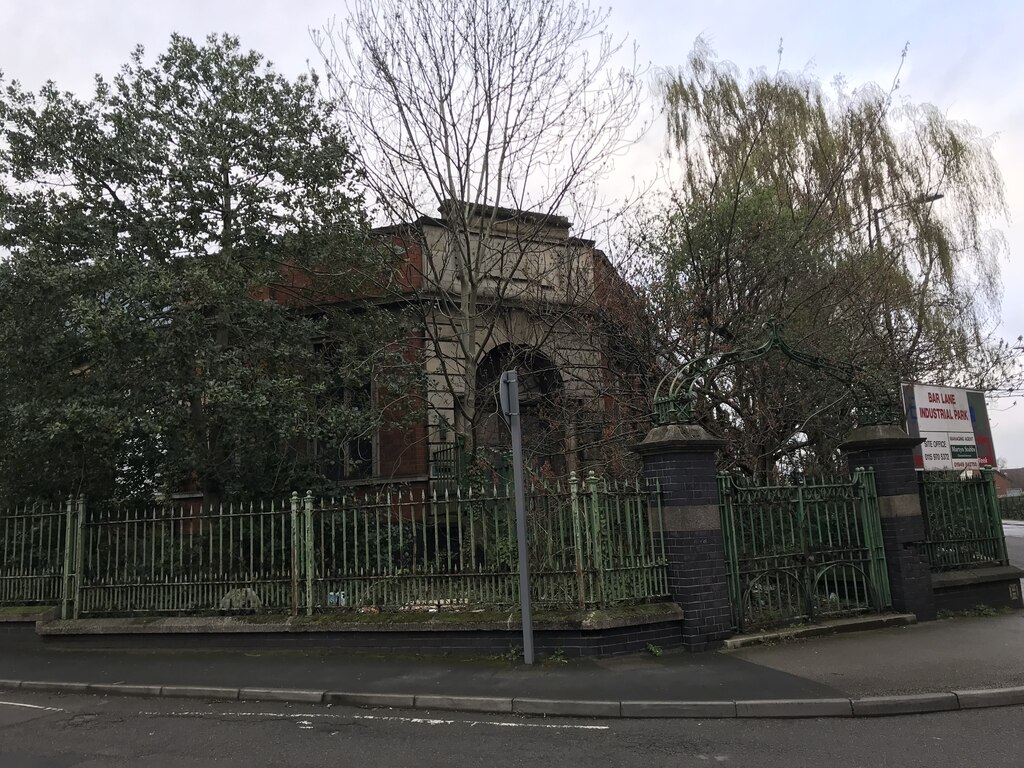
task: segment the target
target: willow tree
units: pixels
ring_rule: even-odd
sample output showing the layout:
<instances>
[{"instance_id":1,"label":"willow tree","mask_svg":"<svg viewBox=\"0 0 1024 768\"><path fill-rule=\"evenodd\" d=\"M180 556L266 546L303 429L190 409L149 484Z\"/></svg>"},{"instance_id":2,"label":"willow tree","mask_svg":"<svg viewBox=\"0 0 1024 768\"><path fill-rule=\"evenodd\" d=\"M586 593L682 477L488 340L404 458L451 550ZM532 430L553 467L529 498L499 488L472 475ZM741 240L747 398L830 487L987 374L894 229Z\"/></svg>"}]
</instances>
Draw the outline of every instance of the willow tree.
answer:
<instances>
[{"instance_id":1,"label":"willow tree","mask_svg":"<svg viewBox=\"0 0 1024 768\"><path fill-rule=\"evenodd\" d=\"M424 325L428 343L437 349L441 378L454 405L456 429L471 447L478 418L477 371L494 338L506 305L535 306L545 281L564 288L570 280L556 274L566 259L543 259L555 231L595 226L595 189L617 155L633 141L632 129L641 101L640 72L607 25L608 13L571 0L484 0L462 3L439 0L352 0L345 20L312 34L327 66L328 84L367 171L366 182L383 217L392 222L436 221L447 233L439 242L424 242L422 305L432 307ZM595 281L580 281L561 302L549 301L539 314L551 329L567 307L587 303ZM627 65L616 65L623 54Z\"/></svg>"},{"instance_id":2,"label":"willow tree","mask_svg":"<svg viewBox=\"0 0 1024 768\"><path fill-rule=\"evenodd\" d=\"M382 417L374 401L357 402L345 392L359 392L382 369L403 371L391 345L400 335L391 316L346 299L391 263L372 243L363 200L357 189L358 169L344 136L312 78L287 79L233 37L210 37L204 45L174 35L167 51L148 62L141 47L111 81L98 76L91 97L81 98L48 83L36 95L11 82L0 98L0 246L10 253L0 264L0 495L17 498L84 492L95 498L198 489L208 500L275 493L323 484L325 455L342 453L349 442L376 429Z\"/></svg>"},{"instance_id":3,"label":"willow tree","mask_svg":"<svg viewBox=\"0 0 1024 768\"><path fill-rule=\"evenodd\" d=\"M839 80L829 88L807 73L755 71L744 76L699 40L684 66L663 74L660 84L669 137L669 158L680 167L670 197L650 213L638 235L644 251L654 257L653 297L669 365L757 344L766 322L780 322L790 343L841 364L851 364L887 399L901 380L987 388L1006 388L1020 376L1015 353L992 332L999 317L1001 234L990 226L1005 213L1003 185L990 140L972 125L952 120L933 106L897 98L896 89L869 84L850 90ZM832 462L836 443L852 425L854 403L843 386L780 359L770 358L706 382L703 421L730 441L732 459L746 472L766 474L788 465Z\"/></svg>"}]
</instances>

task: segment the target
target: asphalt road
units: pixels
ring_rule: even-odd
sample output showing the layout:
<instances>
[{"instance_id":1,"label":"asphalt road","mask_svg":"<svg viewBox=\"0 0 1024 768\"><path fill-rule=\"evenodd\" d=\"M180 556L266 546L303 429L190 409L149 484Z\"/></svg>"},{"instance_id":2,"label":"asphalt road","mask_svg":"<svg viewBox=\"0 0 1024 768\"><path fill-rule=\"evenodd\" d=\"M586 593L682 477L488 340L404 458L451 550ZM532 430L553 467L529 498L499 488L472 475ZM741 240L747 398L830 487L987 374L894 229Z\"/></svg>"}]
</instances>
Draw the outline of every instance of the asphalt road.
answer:
<instances>
[{"instance_id":1,"label":"asphalt road","mask_svg":"<svg viewBox=\"0 0 1024 768\"><path fill-rule=\"evenodd\" d=\"M1024 743L1021 733L1022 707L898 718L790 721L744 720L696 721L613 721L470 716L255 703L218 703L81 696L0 695L0 768L118 768L122 766L223 766L245 768L272 766L396 768L402 766L635 766L645 768L721 765L789 768L815 765L844 766L956 768L978 765L994 768L1021 766Z\"/></svg>"},{"instance_id":2,"label":"asphalt road","mask_svg":"<svg viewBox=\"0 0 1024 768\"><path fill-rule=\"evenodd\" d=\"M1024 569L1024 523L1005 523L1005 521L1003 526L1009 559L1011 564Z\"/></svg>"}]
</instances>

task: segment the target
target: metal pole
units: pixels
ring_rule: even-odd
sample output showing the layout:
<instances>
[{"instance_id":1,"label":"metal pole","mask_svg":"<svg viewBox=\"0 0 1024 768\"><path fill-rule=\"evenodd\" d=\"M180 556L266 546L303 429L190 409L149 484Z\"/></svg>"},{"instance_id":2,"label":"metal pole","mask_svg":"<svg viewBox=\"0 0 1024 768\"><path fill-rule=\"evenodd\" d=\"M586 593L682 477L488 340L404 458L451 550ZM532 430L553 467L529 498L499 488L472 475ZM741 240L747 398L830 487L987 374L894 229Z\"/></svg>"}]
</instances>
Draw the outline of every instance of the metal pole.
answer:
<instances>
[{"instance_id":1,"label":"metal pole","mask_svg":"<svg viewBox=\"0 0 1024 768\"><path fill-rule=\"evenodd\" d=\"M501 402L503 411L507 417L512 439L513 479L516 511L519 569L519 587L522 617L523 649L524 662L528 665L534 664L534 650L532 617L530 601L530 588L525 511L525 502L522 457L521 431L517 375L515 371L506 371L501 376Z\"/></svg>"},{"instance_id":2,"label":"metal pole","mask_svg":"<svg viewBox=\"0 0 1024 768\"><path fill-rule=\"evenodd\" d=\"M81 610L81 604L84 558L86 503L84 495L80 495L77 502L75 542L75 558L71 617L78 620Z\"/></svg>"},{"instance_id":3,"label":"metal pole","mask_svg":"<svg viewBox=\"0 0 1024 768\"><path fill-rule=\"evenodd\" d=\"M61 619L71 619L70 610L72 603L71 585L73 577L72 570L74 561L75 541L75 532L76 534L74 515L76 510L72 497L68 496L66 503L65 528L65 543L61 614Z\"/></svg>"},{"instance_id":4,"label":"metal pole","mask_svg":"<svg viewBox=\"0 0 1024 768\"><path fill-rule=\"evenodd\" d=\"M314 536L313 515L314 499L312 491L308 490L303 502L304 520L304 543L303 549L305 564L306 594L306 616L312 616L314 601Z\"/></svg>"},{"instance_id":5,"label":"metal pole","mask_svg":"<svg viewBox=\"0 0 1024 768\"><path fill-rule=\"evenodd\" d=\"M291 616L297 616L299 608L299 570L300 566L299 559L299 494L293 491L290 501L291 521L291 544L290 548L291 556Z\"/></svg>"}]
</instances>

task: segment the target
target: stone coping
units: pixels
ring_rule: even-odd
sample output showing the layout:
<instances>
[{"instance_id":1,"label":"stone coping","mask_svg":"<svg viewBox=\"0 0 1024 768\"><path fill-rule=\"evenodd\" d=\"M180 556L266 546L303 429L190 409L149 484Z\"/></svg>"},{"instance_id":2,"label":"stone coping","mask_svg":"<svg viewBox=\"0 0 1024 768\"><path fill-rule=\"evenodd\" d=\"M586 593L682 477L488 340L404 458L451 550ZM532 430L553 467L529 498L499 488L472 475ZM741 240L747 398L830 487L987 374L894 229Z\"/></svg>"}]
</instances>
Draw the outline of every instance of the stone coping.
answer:
<instances>
[{"instance_id":1,"label":"stone coping","mask_svg":"<svg viewBox=\"0 0 1024 768\"><path fill-rule=\"evenodd\" d=\"M360 614L352 612L349 620L339 620L329 614L291 616L267 614L242 616L95 618L41 621L36 624L36 633L45 636L160 634L204 634L333 633L498 631L521 630L521 623L515 613L500 616L493 613L462 613L420 614L413 619L408 613ZM640 625L658 624L682 620L683 611L677 604L665 602L617 609L551 614L537 612L534 616L534 630L572 630L595 631Z\"/></svg>"},{"instance_id":2,"label":"stone coping","mask_svg":"<svg viewBox=\"0 0 1024 768\"><path fill-rule=\"evenodd\" d=\"M939 589L951 587L1014 580L1024 577L1024 571L1014 566L994 566L992 567L934 572L932 576L932 583L934 588Z\"/></svg>"}]
</instances>

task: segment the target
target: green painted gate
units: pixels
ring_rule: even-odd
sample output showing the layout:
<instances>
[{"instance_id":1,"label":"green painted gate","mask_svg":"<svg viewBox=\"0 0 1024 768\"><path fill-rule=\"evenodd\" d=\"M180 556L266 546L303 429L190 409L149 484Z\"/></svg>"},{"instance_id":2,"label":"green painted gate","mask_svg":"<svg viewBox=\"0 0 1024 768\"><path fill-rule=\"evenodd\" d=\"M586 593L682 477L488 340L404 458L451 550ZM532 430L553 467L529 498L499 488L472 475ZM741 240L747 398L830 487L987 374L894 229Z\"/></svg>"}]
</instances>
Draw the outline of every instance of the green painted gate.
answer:
<instances>
[{"instance_id":1,"label":"green painted gate","mask_svg":"<svg viewBox=\"0 0 1024 768\"><path fill-rule=\"evenodd\" d=\"M759 486L734 475L720 475L721 515L727 562L729 591L736 628L741 631L884 609L891 605L873 470L858 470L852 477L835 479L806 479L800 484Z\"/></svg>"},{"instance_id":2,"label":"green painted gate","mask_svg":"<svg viewBox=\"0 0 1024 768\"><path fill-rule=\"evenodd\" d=\"M977 471L919 472L920 496L927 537L929 560L933 571L960 570L1009 564L995 482L995 470L987 468Z\"/></svg>"}]
</instances>

